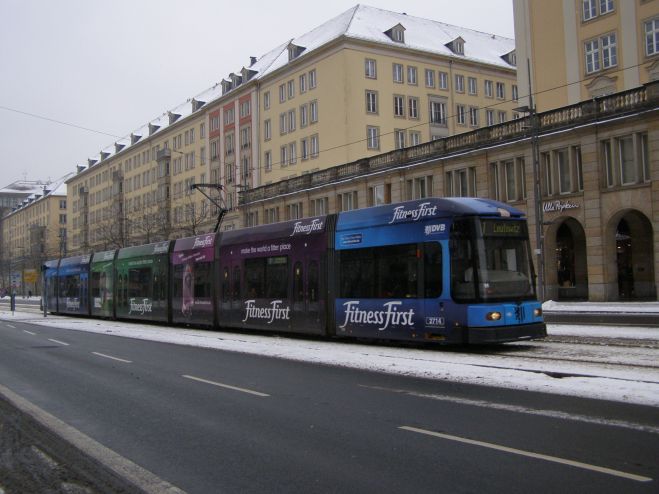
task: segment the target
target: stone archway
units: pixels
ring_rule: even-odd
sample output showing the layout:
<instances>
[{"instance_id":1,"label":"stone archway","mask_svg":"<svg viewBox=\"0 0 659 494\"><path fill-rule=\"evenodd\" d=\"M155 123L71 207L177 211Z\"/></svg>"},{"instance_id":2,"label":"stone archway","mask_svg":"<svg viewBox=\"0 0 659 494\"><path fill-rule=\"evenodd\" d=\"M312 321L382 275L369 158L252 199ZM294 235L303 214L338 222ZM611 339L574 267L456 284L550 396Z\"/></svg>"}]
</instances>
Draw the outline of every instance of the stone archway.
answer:
<instances>
[{"instance_id":1,"label":"stone archway","mask_svg":"<svg viewBox=\"0 0 659 494\"><path fill-rule=\"evenodd\" d=\"M570 217L556 220L547 232L546 239L547 251L549 255L546 261L546 282L547 294L552 298L558 300L588 300L588 285L587 249L585 232L578 220Z\"/></svg>"},{"instance_id":2,"label":"stone archway","mask_svg":"<svg viewBox=\"0 0 659 494\"><path fill-rule=\"evenodd\" d=\"M653 231L651 223L643 213L635 210L627 210L612 217L607 228L608 257L607 262L609 268L608 279L610 299L625 300L656 300L656 290L655 285Z\"/></svg>"}]
</instances>

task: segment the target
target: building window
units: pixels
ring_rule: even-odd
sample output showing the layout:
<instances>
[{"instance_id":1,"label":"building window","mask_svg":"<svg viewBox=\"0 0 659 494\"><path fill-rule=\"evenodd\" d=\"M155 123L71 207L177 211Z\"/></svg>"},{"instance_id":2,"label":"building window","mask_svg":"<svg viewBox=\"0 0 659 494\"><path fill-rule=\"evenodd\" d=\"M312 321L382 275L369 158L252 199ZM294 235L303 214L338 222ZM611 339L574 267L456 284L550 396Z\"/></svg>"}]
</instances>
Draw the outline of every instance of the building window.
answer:
<instances>
[{"instance_id":1,"label":"building window","mask_svg":"<svg viewBox=\"0 0 659 494\"><path fill-rule=\"evenodd\" d=\"M507 115L505 111L498 111L498 123L505 123L507 120Z\"/></svg>"},{"instance_id":2,"label":"building window","mask_svg":"<svg viewBox=\"0 0 659 494\"><path fill-rule=\"evenodd\" d=\"M476 95L477 93L477 79L473 77L468 77L468 91L470 95Z\"/></svg>"},{"instance_id":3,"label":"building window","mask_svg":"<svg viewBox=\"0 0 659 494\"><path fill-rule=\"evenodd\" d=\"M328 214L328 197L323 197L325 198L320 198L311 200L310 203L311 208L310 212L312 216L320 216Z\"/></svg>"},{"instance_id":4,"label":"building window","mask_svg":"<svg viewBox=\"0 0 659 494\"><path fill-rule=\"evenodd\" d=\"M466 124L465 117L465 106L463 105L458 104L457 106L456 104L456 120L458 125L464 125Z\"/></svg>"},{"instance_id":5,"label":"building window","mask_svg":"<svg viewBox=\"0 0 659 494\"><path fill-rule=\"evenodd\" d=\"M493 97L494 85L492 80L485 80L484 83L484 92L486 97L491 98Z\"/></svg>"},{"instance_id":6,"label":"building window","mask_svg":"<svg viewBox=\"0 0 659 494\"><path fill-rule=\"evenodd\" d=\"M300 124L301 128L307 127L308 123L308 106L309 105L305 104L301 106L300 107Z\"/></svg>"},{"instance_id":7,"label":"building window","mask_svg":"<svg viewBox=\"0 0 659 494\"><path fill-rule=\"evenodd\" d=\"M418 119L419 117L418 106L419 101L418 98L414 97L409 97L408 100L408 114L409 118L414 119Z\"/></svg>"},{"instance_id":8,"label":"building window","mask_svg":"<svg viewBox=\"0 0 659 494\"><path fill-rule=\"evenodd\" d=\"M280 164L283 168L284 167L288 165L288 146L284 145L280 147Z\"/></svg>"},{"instance_id":9,"label":"building window","mask_svg":"<svg viewBox=\"0 0 659 494\"><path fill-rule=\"evenodd\" d=\"M314 69L308 72L309 79L309 87L310 89L314 89L317 87L317 83L316 70Z\"/></svg>"},{"instance_id":10,"label":"building window","mask_svg":"<svg viewBox=\"0 0 659 494\"><path fill-rule=\"evenodd\" d=\"M303 161L308 159L309 157L309 143L307 138L304 138L300 140L301 149L300 150L301 152L300 157Z\"/></svg>"},{"instance_id":11,"label":"building window","mask_svg":"<svg viewBox=\"0 0 659 494\"><path fill-rule=\"evenodd\" d=\"M617 139L620 175L620 181L621 185L627 185L637 183L637 177L634 156L634 145L632 136L626 136Z\"/></svg>"},{"instance_id":12,"label":"building window","mask_svg":"<svg viewBox=\"0 0 659 494\"><path fill-rule=\"evenodd\" d=\"M432 101L430 103L430 109L431 123L439 125L447 125L447 121L446 102Z\"/></svg>"},{"instance_id":13,"label":"building window","mask_svg":"<svg viewBox=\"0 0 659 494\"><path fill-rule=\"evenodd\" d=\"M311 158L313 159L318 157L319 153L319 138L318 134L315 134L310 137L310 148Z\"/></svg>"},{"instance_id":14,"label":"building window","mask_svg":"<svg viewBox=\"0 0 659 494\"><path fill-rule=\"evenodd\" d=\"M314 123L318 122L318 104L317 100L315 100L309 103L310 119L310 123Z\"/></svg>"},{"instance_id":15,"label":"building window","mask_svg":"<svg viewBox=\"0 0 659 494\"><path fill-rule=\"evenodd\" d=\"M596 4L598 0L582 0L582 10L583 20L586 21L591 19L597 16Z\"/></svg>"},{"instance_id":16,"label":"building window","mask_svg":"<svg viewBox=\"0 0 659 494\"><path fill-rule=\"evenodd\" d=\"M455 91L459 93L463 93L465 92L464 81L464 76L460 74L456 74L455 77Z\"/></svg>"},{"instance_id":17,"label":"building window","mask_svg":"<svg viewBox=\"0 0 659 494\"><path fill-rule=\"evenodd\" d=\"M427 88L434 88L435 86L435 71L431 69L425 69L425 84Z\"/></svg>"},{"instance_id":18,"label":"building window","mask_svg":"<svg viewBox=\"0 0 659 494\"><path fill-rule=\"evenodd\" d=\"M475 127L479 126L479 120L478 115L479 109L476 107L470 107L469 110L470 126Z\"/></svg>"},{"instance_id":19,"label":"building window","mask_svg":"<svg viewBox=\"0 0 659 494\"><path fill-rule=\"evenodd\" d=\"M394 63L393 66L393 81L396 83L403 83L404 81L403 69L403 65L401 64Z\"/></svg>"},{"instance_id":20,"label":"building window","mask_svg":"<svg viewBox=\"0 0 659 494\"><path fill-rule=\"evenodd\" d=\"M288 111L288 129L290 133L296 129L296 113L295 109Z\"/></svg>"},{"instance_id":21,"label":"building window","mask_svg":"<svg viewBox=\"0 0 659 494\"><path fill-rule=\"evenodd\" d=\"M289 164L294 165L297 161L297 146L296 142L294 142L289 144Z\"/></svg>"},{"instance_id":22,"label":"building window","mask_svg":"<svg viewBox=\"0 0 659 494\"><path fill-rule=\"evenodd\" d=\"M464 197L475 196L476 194L476 172L474 167L469 167L446 172L445 184L446 194L448 196Z\"/></svg>"},{"instance_id":23,"label":"building window","mask_svg":"<svg viewBox=\"0 0 659 494\"><path fill-rule=\"evenodd\" d=\"M429 176L419 177L412 179L408 179L406 182L406 200L421 199L433 196L433 178L430 174Z\"/></svg>"},{"instance_id":24,"label":"building window","mask_svg":"<svg viewBox=\"0 0 659 494\"><path fill-rule=\"evenodd\" d=\"M515 84L513 84L512 87L512 98L514 101L518 101L519 97L518 92L518 86Z\"/></svg>"},{"instance_id":25,"label":"building window","mask_svg":"<svg viewBox=\"0 0 659 494\"><path fill-rule=\"evenodd\" d=\"M340 212L353 210L358 208L358 202L357 191L342 193L337 195L337 205Z\"/></svg>"},{"instance_id":26,"label":"building window","mask_svg":"<svg viewBox=\"0 0 659 494\"><path fill-rule=\"evenodd\" d=\"M417 85L417 67L413 66L408 66L407 69L408 84L413 85Z\"/></svg>"},{"instance_id":27,"label":"building window","mask_svg":"<svg viewBox=\"0 0 659 494\"><path fill-rule=\"evenodd\" d=\"M367 126L367 148L369 149L376 150L380 148L379 139L379 127Z\"/></svg>"},{"instance_id":28,"label":"building window","mask_svg":"<svg viewBox=\"0 0 659 494\"><path fill-rule=\"evenodd\" d=\"M397 129L395 129L394 133L395 145L395 149L403 149L405 146L405 130Z\"/></svg>"},{"instance_id":29,"label":"building window","mask_svg":"<svg viewBox=\"0 0 659 494\"><path fill-rule=\"evenodd\" d=\"M264 214L264 221L266 224L270 224L275 223L279 221L279 208L277 207L271 207L273 208L269 208L265 209Z\"/></svg>"},{"instance_id":30,"label":"building window","mask_svg":"<svg viewBox=\"0 0 659 494\"><path fill-rule=\"evenodd\" d=\"M554 188L553 187L553 177L551 157L550 153L542 153L541 158L541 163L542 169L541 173L543 178L543 194L548 197L553 195Z\"/></svg>"},{"instance_id":31,"label":"building window","mask_svg":"<svg viewBox=\"0 0 659 494\"><path fill-rule=\"evenodd\" d=\"M394 116L397 117L404 117L405 115L404 100L404 96L396 95L395 94L393 98L394 102Z\"/></svg>"},{"instance_id":32,"label":"building window","mask_svg":"<svg viewBox=\"0 0 659 494\"><path fill-rule=\"evenodd\" d=\"M602 69L606 69L617 66L617 46L615 34L608 34L597 39L589 40L584 43L585 57L585 68L587 74L593 73Z\"/></svg>"},{"instance_id":33,"label":"building window","mask_svg":"<svg viewBox=\"0 0 659 494\"><path fill-rule=\"evenodd\" d=\"M382 184L369 187L369 193L368 206L370 207L382 205L391 203L391 184Z\"/></svg>"},{"instance_id":34,"label":"building window","mask_svg":"<svg viewBox=\"0 0 659 494\"><path fill-rule=\"evenodd\" d=\"M264 140L268 141L269 140L271 139L272 135L271 125L271 121L272 120L268 119L264 121Z\"/></svg>"},{"instance_id":35,"label":"building window","mask_svg":"<svg viewBox=\"0 0 659 494\"><path fill-rule=\"evenodd\" d=\"M486 112L486 124L487 126L491 126L494 125L494 110L487 109Z\"/></svg>"},{"instance_id":36,"label":"building window","mask_svg":"<svg viewBox=\"0 0 659 494\"><path fill-rule=\"evenodd\" d=\"M376 64L376 60L372 59L365 59L365 78L376 79L377 77Z\"/></svg>"},{"instance_id":37,"label":"building window","mask_svg":"<svg viewBox=\"0 0 659 494\"><path fill-rule=\"evenodd\" d=\"M646 55L649 56L657 54L659 51L659 18L644 22L645 39L645 43Z\"/></svg>"},{"instance_id":38,"label":"building window","mask_svg":"<svg viewBox=\"0 0 659 494\"><path fill-rule=\"evenodd\" d=\"M449 78L448 77L448 73L444 72L439 72L439 89L447 90L448 88L448 82Z\"/></svg>"},{"instance_id":39,"label":"building window","mask_svg":"<svg viewBox=\"0 0 659 494\"><path fill-rule=\"evenodd\" d=\"M266 91L264 94L264 109L266 110L270 108L270 91Z\"/></svg>"},{"instance_id":40,"label":"building window","mask_svg":"<svg viewBox=\"0 0 659 494\"><path fill-rule=\"evenodd\" d=\"M293 220L302 218L303 214L302 203L296 203L287 205L287 220Z\"/></svg>"},{"instance_id":41,"label":"building window","mask_svg":"<svg viewBox=\"0 0 659 494\"><path fill-rule=\"evenodd\" d=\"M292 99L295 95L295 89L294 80L291 80L287 82L287 93L288 99Z\"/></svg>"},{"instance_id":42,"label":"building window","mask_svg":"<svg viewBox=\"0 0 659 494\"><path fill-rule=\"evenodd\" d=\"M366 113L376 114L378 113L377 102L377 92L366 90Z\"/></svg>"},{"instance_id":43,"label":"building window","mask_svg":"<svg viewBox=\"0 0 659 494\"><path fill-rule=\"evenodd\" d=\"M496 95L497 99L505 99L505 84L502 82L497 82L496 85Z\"/></svg>"},{"instance_id":44,"label":"building window","mask_svg":"<svg viewBox=\"0 0 659 494\"><path fill-rule=\"evenodd\" d=\"M279 87L279 101L280 103L284 103L286 100L286 88L285 84L281 84Z\"/></svg>"},{"instance_id":45,"label":"building window","mask_svg":"<svg viewBox=\"0 0 659 494\"><path fill-rule=\"evenodd\" d=\"M303 74L299 76L299 91L301 95L307 91L307 75Z\"/></svg>"},{"instance_id":46,"label":"building window","mask_svg":"<svg viewBox=\"0 0 659 494\"><path fill-rule=\"evenodd\" d=\"M558 177L559 193L563 194L572 193L572 175L568 158L567 150L564 149L554 151L554 155Z\"/></svg>"},{"instance_id":47,"label":"building window","mask_svg":"<svg viewBox=\"0 0 659 494\"><path fill-rule=\"evenodd\" d=\"M409 138L410 146L415 146L420 144L421 142L421 133L417 131L410 131L409 134Z\"/></svg>"},{"instance_id":48,"label":"building window","mask_svg":"<svg viewBox=\"0 0 659 494\"><path fill-rule=\"evenodd\" d=\"M280 128L280 135L285 135L288 131L288 123L287 114L285 113L281 113L280 116L279 120Z\"/></svg>"},{"instance_id":49,"label":"building window","mask_svg":"<svg viewBox=\"0 0 659 494\"><path fill-rule=\"evenodd\" d=\"M264 167L266 172L268 172L272 171L272 155L271 151L266 151L264 154Z\"/></svg>"}]
</instances>

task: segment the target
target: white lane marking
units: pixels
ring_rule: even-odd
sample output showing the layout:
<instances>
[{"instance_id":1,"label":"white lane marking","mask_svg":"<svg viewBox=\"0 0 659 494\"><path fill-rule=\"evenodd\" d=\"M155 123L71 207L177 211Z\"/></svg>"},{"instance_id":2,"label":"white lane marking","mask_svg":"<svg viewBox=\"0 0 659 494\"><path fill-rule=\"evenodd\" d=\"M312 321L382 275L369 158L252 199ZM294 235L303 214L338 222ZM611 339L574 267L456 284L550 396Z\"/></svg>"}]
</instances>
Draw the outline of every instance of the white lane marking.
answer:
<instances>
[{"instance_id":1,"label":"white lane marking","mask_svg":"<svg viewBox=\"0 0 659 494\"><path fill-rule=\"evenodd\" d=\"M36 333L30 331L24 330L22 331L24 332L31 335L36 335Z\"/></svg>"},{"instance_id":2,"label":"white lane marking","mask_svg":"<svg viewBox=\"0 0 659 494\"><path fill-rule=\"evenodd\" d=\"M232 390L254 395L262 397L268 397L271 395L247 389L233 386L204 379L188 375L182 375L182 377L196 381L220 387Z\"/></svg>"},{"instance_id":3,"label":"white lane marking","mask_svg":"<svg viewBox=\"0 0 659 494\"><path fill-rule=\"evenodd\" d=\"M102 357L126 363L132 363L132 361L126 360L119 358L96 352L90 352L93 354Z\"/></svg>"},{"instance_id":4,"label":"white lane marking","mask_svg":"<svg viewBox=\"0 0 659 494\"><path fill-rule=\"evenodd\" d=\"M549 410L537 409L514 405L478 400L459 398L447 395L442 395L416 392L408 390L364 385L359 385L360 387L404 394L411 396L455 403L460 405L475 406L479 407L553 418L563 420L568 420L605 426L617 427L655 434L659 434L659 427L630 422L569 413L556 410Z\"/></svg>"},{"instance_id":5,"label":"white lane marking","mask_svg":"<svg viewBox=\"0 0 659 494\"><path fill-rule=\"evenodd\" d=\"M16 327L10 324L7 324L8 327L14 329L16 329Z\"/></svg>"},{"instance_id":6,"label":"white lane marking","mask_svg":"<svg viewBox=\"0 0 659 494\"><path fill-rule=\"evenodd\" d=\"M557 457L532 452L508 447L496 444L464 438L408 426L400 426L399 429L440 438L476 446L483 447L509 453L561 464L627 479L642 482L648 482L654 479L650 478L617 470Z\"/></svg>"},{"instance_id":7,"label":"white lane marking","mask_svg":"<svg viewBox=\"0 0 659 494\"><path fill-rule=\"evenodd\" d=\"M70 346L70 344L65 342L60 341L55 339L49 339L47 340L65 346Z\"/></svg>"}]
</instances>

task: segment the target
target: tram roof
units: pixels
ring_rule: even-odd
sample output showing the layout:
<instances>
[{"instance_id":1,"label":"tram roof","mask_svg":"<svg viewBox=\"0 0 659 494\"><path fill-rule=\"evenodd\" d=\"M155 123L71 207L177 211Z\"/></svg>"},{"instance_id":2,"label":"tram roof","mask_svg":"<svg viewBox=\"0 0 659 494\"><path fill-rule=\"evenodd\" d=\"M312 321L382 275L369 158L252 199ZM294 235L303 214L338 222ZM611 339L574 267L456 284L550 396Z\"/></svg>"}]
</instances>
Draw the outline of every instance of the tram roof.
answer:
<instances>
[{"instance_id":1,"label":"tram roof","mask_svg":"<svg viewBox=\"0 0 659 494\"><path fill-rule=\"evenodd\" d=\"M526 214L522 211L507 204L489 199L479 198L454 197L449 198L430 198L343 212L338 214L337 231L382 225L392 225L419 221L466 216L505 217L522 218Z\"/></svg>"},{"instance_id":2,"label":"tram roof","mask_svg":"<svg viewBox=\"0 0 659 494\"><path fill-rule=\"evenodd\" d=\"M222 232L221 246L253 242L258 242L270 239L281 238L286 238L322 234L326 232L328 216L320 216L276 223L241 229Z\"/></svg>"}]
</instances>

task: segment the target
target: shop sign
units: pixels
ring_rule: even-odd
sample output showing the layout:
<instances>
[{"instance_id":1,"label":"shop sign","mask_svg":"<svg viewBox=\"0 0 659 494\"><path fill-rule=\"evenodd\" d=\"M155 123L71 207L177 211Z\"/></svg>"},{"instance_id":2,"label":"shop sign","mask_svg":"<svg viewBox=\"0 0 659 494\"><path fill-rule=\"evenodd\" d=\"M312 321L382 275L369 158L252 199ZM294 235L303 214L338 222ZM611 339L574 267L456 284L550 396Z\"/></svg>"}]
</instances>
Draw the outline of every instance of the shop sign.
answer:
<instances>
[{"instance_id":1,"label":"shop sign","mask_svg":"<svg viewBox=\"0 0 659 494\"><path fill-rule=\"evenodd\" d=\"M543 212L548 213L558 212L562 213L567 210L577 209L581 207L578 203L573 202L569 200L556 200L554 201L547 201L543 203Z\"/></svg>"}]
</instances>

